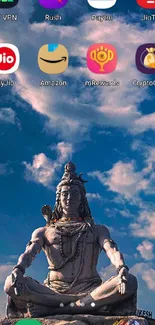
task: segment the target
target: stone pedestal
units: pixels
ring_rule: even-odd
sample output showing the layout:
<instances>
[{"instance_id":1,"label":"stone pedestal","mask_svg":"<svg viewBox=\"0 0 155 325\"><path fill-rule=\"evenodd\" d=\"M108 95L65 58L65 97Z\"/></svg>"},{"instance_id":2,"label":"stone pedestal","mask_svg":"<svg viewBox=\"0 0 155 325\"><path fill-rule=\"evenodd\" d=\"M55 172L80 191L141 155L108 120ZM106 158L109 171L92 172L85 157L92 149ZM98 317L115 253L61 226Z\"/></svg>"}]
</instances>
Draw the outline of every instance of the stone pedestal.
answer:
<instances>
[{"instance_id":1,"label":"stone pedestal","mask_svg":"<svg viewBox=\"0 0 155 325\"><path fill-rule=\"evenodd\" d=\"M133 316L110 316L86 315L82 315L78 314L80 315L58 315L41 318L35 318L43 325L155 325L155 320L151 319L146 319L141 317ZM2 318L4 319L0 319L0 325L15 325L17 321L21 320L20 318L12 319ZM33 325L33 320L35 319L29 318L28 317L29 323L31 325L31 320ZM24 318L24 322L25 321L28 319ZM28 321L27 324L24 325L28 325Z\"/></svg>"}]
</instances>

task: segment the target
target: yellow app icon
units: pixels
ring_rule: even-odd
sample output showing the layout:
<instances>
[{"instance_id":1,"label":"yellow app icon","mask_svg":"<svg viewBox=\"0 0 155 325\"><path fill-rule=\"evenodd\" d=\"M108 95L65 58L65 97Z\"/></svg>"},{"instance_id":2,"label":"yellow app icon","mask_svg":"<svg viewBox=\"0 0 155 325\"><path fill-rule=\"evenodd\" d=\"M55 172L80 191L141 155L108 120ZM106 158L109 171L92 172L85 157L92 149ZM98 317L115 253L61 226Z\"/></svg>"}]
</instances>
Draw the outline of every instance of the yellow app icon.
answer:
<instances>
[{"instance_id":1,"label":"yellow app icon","mask_svg":"<svg viewBox=\"0 0 155 325\"><path fill-rule=\"evenodd\" d=\"M93 8L102 9L106 9L110 8L115 5L117 0L88 0L89 5L93 7Z\"/></svg>"},{"instance_id":2,"label":"yellow app icon","mask_svg":"<svg viewBox=\"0 0 155 325\"><path fill-rule=\"evenodd\" d=\"M41 71L48 74L58 74L62 73L67 69L68 65L68 52L64 45L58 44L45 44L47 45L43 45L39 50L38 55L38 64Z\"/></svg>"}]
</instances>

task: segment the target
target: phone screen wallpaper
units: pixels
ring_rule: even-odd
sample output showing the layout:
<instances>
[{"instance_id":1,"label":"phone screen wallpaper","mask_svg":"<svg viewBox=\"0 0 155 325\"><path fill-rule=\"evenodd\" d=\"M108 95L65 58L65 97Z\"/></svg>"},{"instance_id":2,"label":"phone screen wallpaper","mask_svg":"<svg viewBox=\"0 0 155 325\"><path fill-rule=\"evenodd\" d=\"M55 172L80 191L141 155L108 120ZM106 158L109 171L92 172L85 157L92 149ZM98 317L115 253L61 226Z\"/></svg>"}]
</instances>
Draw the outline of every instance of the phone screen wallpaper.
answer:
<instances>
[{"instance_id":1,"label":"phone screen wallpaper","mask_svg":"<svg viewBox=\"0 0 155 325\"><path fill-rule=\"evenodd\" d=\"M1 0L0 14L0 176L0 315L4 317L6 300L6 296L3 290L4 282L30 239L33 230L46 224L41 214L42 205L48 204L54 207L56 187L63 173L64 165L70 160L76 164L78 173L83 172L83 178L89 181L86 185L88 202L94 219L97 224L105 224L109 229L112 237L123 254L126 263L139 282L138 299L138 308L152 311L155 319L154 301L155 297L155 106L155 38L154 10L141 5L145 1L128 0L107 1L67 0L49 2L44 0L19 0L4 8ZM43 283L48 271L48 264L42 251L25 274ZM103 280L109 278L117 272L103 252L98 263L98 271Z\"/></svg>"}]
</instances>

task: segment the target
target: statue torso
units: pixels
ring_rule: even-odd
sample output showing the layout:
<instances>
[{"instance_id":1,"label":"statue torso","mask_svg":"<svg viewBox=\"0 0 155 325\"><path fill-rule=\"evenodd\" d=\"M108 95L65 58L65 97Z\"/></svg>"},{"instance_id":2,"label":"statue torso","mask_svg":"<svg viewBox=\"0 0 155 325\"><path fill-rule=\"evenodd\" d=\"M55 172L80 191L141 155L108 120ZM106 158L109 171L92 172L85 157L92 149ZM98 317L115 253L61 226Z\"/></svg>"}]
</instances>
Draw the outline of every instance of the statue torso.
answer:
<instances>
[{"instance_id":1,"label":"statue torso","mask_svg":"<svg viewBox=\"0 0 155 325\"><path fill-rule=\"evenodd\" d=\"M83 280L92 278L98 276L96 268L100 249L97 236L97 227L93 226L94 232L90 228L85 232L83 232L79 240L78 248L72 259L73 260L68 261L64 266L57 270L52 270L54 266L57 266L61 264L68 255L69 257L71 253L76 240L79 233L72 236L60 236L60 231L54 226L48 226L45 232L44 241L44 246L43 248L48 260L50 272L50 280L60 280L68 282L73 282L82 264L82 270L79 275L78 280Z\"/></svg>"}]
</instances>

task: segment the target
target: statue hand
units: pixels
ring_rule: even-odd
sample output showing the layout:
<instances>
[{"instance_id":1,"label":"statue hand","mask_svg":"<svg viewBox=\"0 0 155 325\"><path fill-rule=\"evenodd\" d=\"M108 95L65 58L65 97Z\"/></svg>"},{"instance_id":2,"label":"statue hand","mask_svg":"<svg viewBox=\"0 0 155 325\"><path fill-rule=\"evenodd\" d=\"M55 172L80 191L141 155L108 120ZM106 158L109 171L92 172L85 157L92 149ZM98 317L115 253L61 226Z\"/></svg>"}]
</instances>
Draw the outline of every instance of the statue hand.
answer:
<instances>
[{"instance_id":1,"label":"statue hand","mask_svg":"<svg viewBox=\"0 0 155 325\"><path fill-rule=\"evenodd\" d=\"M118 276L119 288L119 293L122 295L126 293L127 289L127 283L129 278L129 274L127 269L123 267L119 272Z\"/></svg>"},{"instance_id":2,"label":"statue hand","mask_svg":"<svg viewBox=\"0 0 155 325\"><path fill-rule=\"evenodd\" d=\"M24 295L26 287L24 283L24 279L22 271L19 269L17 268L13 270L11 276L12 274L12 284L14 287L15 296L16 295L20 296Z\"/></svg>"}]
</instances>

